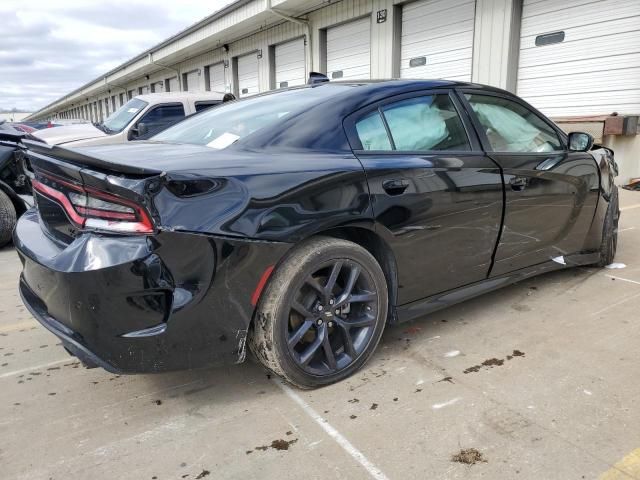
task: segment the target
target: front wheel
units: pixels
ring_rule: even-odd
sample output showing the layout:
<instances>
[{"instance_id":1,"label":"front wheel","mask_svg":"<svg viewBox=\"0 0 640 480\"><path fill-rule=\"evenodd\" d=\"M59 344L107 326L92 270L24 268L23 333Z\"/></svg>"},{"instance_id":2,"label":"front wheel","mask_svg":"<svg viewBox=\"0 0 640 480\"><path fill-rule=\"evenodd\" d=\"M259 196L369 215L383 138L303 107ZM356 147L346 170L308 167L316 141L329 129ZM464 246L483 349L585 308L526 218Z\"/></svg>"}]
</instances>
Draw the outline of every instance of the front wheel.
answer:
<instances>
[{"instance_id":1,"label":"front wheel","mask_svg":"<svg viewBox=\"0 0 640 480\"><path fill-rule=\"evenodd\" d=\"M385 277L379 264L369 252L355 243L335 238L317 237L298 245L273 274L258 306L249 342L251 350L265 366L291 383L302 388L312 388L340 381L361 368L371 356L381 337L387 318L388 298Z\"/></svg>"}]
</instances>

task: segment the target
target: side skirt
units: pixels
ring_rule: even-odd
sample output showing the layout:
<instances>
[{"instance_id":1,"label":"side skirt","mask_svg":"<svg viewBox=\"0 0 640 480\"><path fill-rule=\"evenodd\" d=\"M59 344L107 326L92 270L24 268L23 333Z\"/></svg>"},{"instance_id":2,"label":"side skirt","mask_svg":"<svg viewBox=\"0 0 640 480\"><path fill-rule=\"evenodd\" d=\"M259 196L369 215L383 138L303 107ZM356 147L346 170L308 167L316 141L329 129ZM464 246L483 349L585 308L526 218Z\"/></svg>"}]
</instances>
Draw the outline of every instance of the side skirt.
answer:
<instances>
[{"instance_id":1,"label":"side skirt","mask_svg":"<svg viewBox=\"0 0 640 480\"><path fill-rule=\"evenodd\" d=\"M549 272L576 266L595 264L599 259L599 252L591 252L571 255L564 257L565 264L554 261L550 261L496 277L487 279L404 305L396 307L396 318L399 323L411 320L489 292L538 275Z\"/></svg>"}]
</instances>

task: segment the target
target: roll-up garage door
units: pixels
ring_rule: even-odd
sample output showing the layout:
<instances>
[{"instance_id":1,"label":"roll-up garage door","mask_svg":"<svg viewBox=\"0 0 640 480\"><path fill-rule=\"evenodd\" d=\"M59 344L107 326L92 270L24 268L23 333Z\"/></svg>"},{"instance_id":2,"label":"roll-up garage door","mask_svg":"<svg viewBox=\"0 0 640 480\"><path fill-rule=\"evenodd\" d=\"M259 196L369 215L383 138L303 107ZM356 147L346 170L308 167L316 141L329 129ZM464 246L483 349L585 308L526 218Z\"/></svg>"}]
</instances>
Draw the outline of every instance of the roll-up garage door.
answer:
<instances>
[{"instance_id":1,"label":"roll-up garage door","mask_svg":"<svg viewBox=\"0 0 640 480\"><path fill-rule=\"evenodd\" d=\"M167 91L176 92L174 91L179 91L179 85L177 77L172 77L172 78L165 80L165 87L167 87Z\"/></svg>"},{"instance_id":2,"label":"roll-up garage door","mask_svg":"<svg viewBox=\"0 0 640 480\"><path fill-rule=\"evenodd\" d=\"M361 19L327 29L327 46L326 50L327 60L327 74L330 79L370 79L370 32L371 24L370 17Z\"/></svg>"},{"instance_id":3,"label":"roll-up garage door","mask_svg":"<svg viewBox=\"0 0 640 480\"><path fill-rule=\"evenodd\" d=\"M259 93L259 84L258 61L256 52L251 54L239 57L237 62L238 70L237 74L238 78L238 91L241 98Z\"/></svg>"},{"instance_id":4,"label":"roll-up garage door","mask_svg":"<svg viewBox=\"0 0 640 480\"><path fill-rule=\"evenodd\" d=\"M402 8L401 53L400 75L404 78L442 78L471 82L475 9L475 0L420 0L405 4Z\"/></svg>"},{"instance_id":5,"label":"roll-up garage door","mask_svg":"<svg viewBox=\"0 0 640 480\"><path fill-rule=\"evenodd\" d=\"M155 82L151 84L151 89L152 93L156 93L163 92L164 90L164 82L162 81L158 81L160 82Z\"/></svg>"},{"instance_id":6,"label":"roll-up garage door","mask_svg":"<svg viewBox=\"0 0 640 480\"><path fill-rule=\"evenodd\" d=\"M209 82L210 90L216 92L226 92L225 72L224 63L218 63L209 67Z\"/></svg>"},{"instance_id":7,"label":"roll-up garage door","mask_svg":"<svg viewBox=\"0 0 640 480\"><path fill-rule=\"evenodd\" d=\"M640 0L572 0L561 2L554 0L525 0L523 6L517 87L517 93L549 116L580 116L609 114L615 111L624 114L636 114L640 112Z\"/></svg>"},{"instance_id":8,"label":"roll-up garage door","mask_svg":"<svg viewBox=\"0 0 640 480\"><path fill-rule=\"evenodd\" d=\"M195 70L188 72L184 75L183 80L185 84L183 86L183 90L191 92L197 92L201 90L200 81L200 74L199 70Z\"/></svg>"},{"instance_id":9,"label":"roll-up garage door","mask_svg":"<svg viewBox=\"0 0 640 480\"><path fill-rule=\"evenodd\" d=\"M282 88L306 84L305 63L305 50L304 39L302 38L280 44L275 46L275 88Z\"/></svg>"}]
</instances>

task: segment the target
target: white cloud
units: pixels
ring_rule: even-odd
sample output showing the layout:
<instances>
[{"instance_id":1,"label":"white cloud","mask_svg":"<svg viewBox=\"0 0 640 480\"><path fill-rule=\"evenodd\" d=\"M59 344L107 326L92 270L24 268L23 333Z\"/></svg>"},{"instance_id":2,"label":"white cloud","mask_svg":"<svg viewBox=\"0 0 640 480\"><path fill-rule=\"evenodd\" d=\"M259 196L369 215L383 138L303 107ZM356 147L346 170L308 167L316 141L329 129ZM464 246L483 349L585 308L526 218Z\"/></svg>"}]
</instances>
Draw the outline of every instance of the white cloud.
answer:
<instances>
[{"instance_id":1,"label":"white cloud","mask_svg":"<svg viewBox=\"0 0 640 480\"><path fill-rule=\"evenodd\" d=\"M77 88L185 28L229 4L232 0L182 0L178 1L140 0L83 1L71 0L1 0L0 15L3 25L0 41L0 107L34 111Z\"/></svg>"}]
</instances>

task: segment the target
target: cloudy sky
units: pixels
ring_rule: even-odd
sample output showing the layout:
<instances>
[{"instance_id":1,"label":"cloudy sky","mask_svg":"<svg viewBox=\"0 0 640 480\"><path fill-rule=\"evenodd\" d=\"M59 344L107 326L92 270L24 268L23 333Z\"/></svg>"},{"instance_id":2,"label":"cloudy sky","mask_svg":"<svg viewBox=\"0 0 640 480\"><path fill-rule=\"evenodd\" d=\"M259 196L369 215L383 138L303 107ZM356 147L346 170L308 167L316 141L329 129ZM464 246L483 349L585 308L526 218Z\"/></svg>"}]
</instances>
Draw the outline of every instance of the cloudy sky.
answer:
<instances>
[{"instance_id":1,"label":"cloudy sky","mask_svg":"<svg viewBox=\"0 0 640 480\"><path fill-rule=\"evenodd\" d=\"M18 108L23 111L34 111L93 79L228 4L231 0L30 0L0 0L0 16L2 24L0 31L0 109Z\"/></svg>"}]
</instances>

